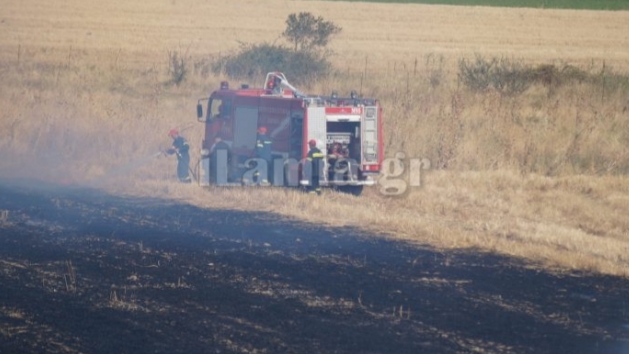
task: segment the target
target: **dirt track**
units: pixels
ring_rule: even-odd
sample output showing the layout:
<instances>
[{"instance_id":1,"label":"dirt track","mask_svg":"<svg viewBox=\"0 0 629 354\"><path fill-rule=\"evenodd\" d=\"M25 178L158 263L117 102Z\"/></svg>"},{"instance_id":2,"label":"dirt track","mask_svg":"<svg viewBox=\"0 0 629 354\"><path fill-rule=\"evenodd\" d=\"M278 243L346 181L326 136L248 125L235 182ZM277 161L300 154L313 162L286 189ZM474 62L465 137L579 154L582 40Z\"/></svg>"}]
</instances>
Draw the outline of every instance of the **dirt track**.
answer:
<instances>
[{"instance_id":1,"label":"dirt track","mask_svg":"<svg viewBox=\"0 0 629 354\"><path fill-rule=\"evenodd\" d=\"M627 353L629 349L629 279L582 274L555 274L534 269L509 258L472 252L445 253L378 238L353 229L327 228L281 219L271 214L224 210L207 210L166 200L129 199L91 190L5 186L0 193L0 353L421 353L487 352L496 353Z\"/></svg>"}]
</instances>

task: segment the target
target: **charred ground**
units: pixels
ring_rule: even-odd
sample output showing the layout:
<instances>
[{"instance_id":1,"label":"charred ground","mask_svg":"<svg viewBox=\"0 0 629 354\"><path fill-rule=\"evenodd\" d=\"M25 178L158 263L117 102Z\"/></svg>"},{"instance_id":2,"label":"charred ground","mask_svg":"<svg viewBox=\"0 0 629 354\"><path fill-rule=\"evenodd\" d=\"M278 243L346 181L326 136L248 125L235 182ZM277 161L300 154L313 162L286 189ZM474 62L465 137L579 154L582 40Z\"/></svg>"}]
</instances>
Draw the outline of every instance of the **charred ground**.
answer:
<instances>
[{"instance_id":1,"label":"charred ground","mask_svg":"<svg viewBox=\"0 0 629 354\"><path fill-rule=\"evenodd\" d=\"M5 180L0 193L0 353L15 353L149 353L419 353L489 352L548 353L625 353L629 348L627 301L629 279L601 275L549 272L510 258L479 252L443 252L424 247L392 241L351 228L326 228L264 213L204 209L168 200L126 198L92 190L16 186Z\"/></svg>"}]
</instances>

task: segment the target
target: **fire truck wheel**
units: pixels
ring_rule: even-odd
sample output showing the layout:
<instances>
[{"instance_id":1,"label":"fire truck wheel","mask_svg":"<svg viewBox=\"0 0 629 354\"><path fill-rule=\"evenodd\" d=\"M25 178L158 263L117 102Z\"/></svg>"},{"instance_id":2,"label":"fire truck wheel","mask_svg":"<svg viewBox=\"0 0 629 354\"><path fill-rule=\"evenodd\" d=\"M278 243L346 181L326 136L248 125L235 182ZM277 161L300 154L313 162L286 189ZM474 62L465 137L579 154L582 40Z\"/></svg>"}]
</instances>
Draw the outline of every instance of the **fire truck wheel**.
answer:
<instances>
[{"instance_id":1,"label":"fire truck wheel","mask_svg":"<svg viewBox=\"0 0 629 354\"><path fill-rule=\"evenodd\" d=\"M356 196L360 196L363 190L363 186L361 185L349 185L345 186L339 186L339 191Z\"/></svg>"}]
</instances>

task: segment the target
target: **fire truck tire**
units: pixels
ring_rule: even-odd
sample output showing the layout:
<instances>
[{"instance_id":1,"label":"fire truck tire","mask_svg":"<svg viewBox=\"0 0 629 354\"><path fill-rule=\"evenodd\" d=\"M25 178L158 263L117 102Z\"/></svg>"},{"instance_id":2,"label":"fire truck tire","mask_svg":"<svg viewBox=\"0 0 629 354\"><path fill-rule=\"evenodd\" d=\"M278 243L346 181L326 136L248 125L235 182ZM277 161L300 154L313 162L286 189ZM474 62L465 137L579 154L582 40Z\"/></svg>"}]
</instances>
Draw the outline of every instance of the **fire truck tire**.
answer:
<instances>
[{"instance_id":1,"label":"fire truck tire","mask_svg":"<svg viewBox=\"0 0 629 354\"><path fill-rule=\"evenodd\" d=\"M339 191L356 196L360 196L363 190L363 186L361 185L348 185L346 186L340 186L338 187Z\"/></svg>"}]
</instances>

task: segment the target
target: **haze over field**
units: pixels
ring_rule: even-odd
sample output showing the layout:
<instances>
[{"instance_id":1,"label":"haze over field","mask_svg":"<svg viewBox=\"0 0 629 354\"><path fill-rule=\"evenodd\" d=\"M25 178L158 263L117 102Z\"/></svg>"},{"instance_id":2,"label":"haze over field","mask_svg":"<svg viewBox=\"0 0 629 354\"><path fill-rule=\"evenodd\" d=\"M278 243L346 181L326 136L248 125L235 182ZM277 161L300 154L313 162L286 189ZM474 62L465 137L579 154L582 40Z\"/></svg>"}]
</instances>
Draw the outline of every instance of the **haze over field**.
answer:
<instances>
[{"instance_id":1,"label":"haze over field","mask_svg":"<svg viewBox=\"0 0 629 354\"><path fill-rule=\"evenodd\" d=\"M477 247L557 265L627 275L629 240L629 183L625 175L629 169L629 99L625 91L606 90L583 83L558 87L534 86L521 96L511 97L494 92L471 93L456 80L459 60L477 55L508 58L530 64L574 65L589 71L626 73L629 68L629 12L583 11L304 1L134 1L8 1L0 7L0 127L1 175L76 185L100 181L108 191L183 199L196 205L272 210L288 216L339 225L355 225L437 247ZM193 187L173 184L174 160L150 157L169 143L166 132L177 125L192 144L195 158L202 137L201 126L195 119L196 98L205 97L225 78L212 75L210 68L214 59L238 49L242 43L277 42L290 12L310 11L344 28L331 43L332 61L340 72L301 88L309 94L360 88L364 94L381 98L386 114L385 132L388 152L405 151L409 156L429 158L435 170L425 174L424 186L402 199L383 199L375 189L359 200L330 193L316 201L292 191L217 191L213 199ZM169 82L169 54L175 52L184 57L189 69L188 79L178 86Z\"/></svg>"}]
</instances>

